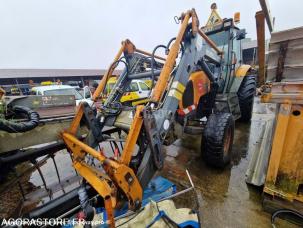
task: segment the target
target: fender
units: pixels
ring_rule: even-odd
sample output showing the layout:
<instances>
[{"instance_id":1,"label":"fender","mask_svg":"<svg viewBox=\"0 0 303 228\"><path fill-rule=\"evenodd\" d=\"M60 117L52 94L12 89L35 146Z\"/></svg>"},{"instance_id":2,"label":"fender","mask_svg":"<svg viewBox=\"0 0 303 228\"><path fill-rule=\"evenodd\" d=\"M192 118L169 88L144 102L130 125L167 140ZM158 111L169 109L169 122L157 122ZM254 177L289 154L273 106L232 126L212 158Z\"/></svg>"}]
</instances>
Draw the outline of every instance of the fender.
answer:
<instances>
[{"instance_id":1,"label":"fender","mask_svg":"<svg viewBox=\"0 0 303 228\"><path fill-rule=\"evenodd\" d=\"M210 81L204 72L205 71L200 70L192 73L191 74L188 82L192 84L187 84L182 93L183 95L181 100L180 98L179 105L180 109L184 109L192 105L198 106L199 101L201 96L205 95L206 94L210 91ZM186 103L186 105L184 105L184 97L183 96L187 97L187 100L185 97Z\"/></svg>"},{"instance_id":2,"label":"fender","mask_svg":"<svg viewBox=\"0 0 303 228\"><path fill-rule=\"evenodd\" d=\"M251 66L249 65L244 64L240 66L236 69L236 74L235 72L236 77L243 77L247 75L247 73L251 68Z\"/></svg>"}]
</instances>

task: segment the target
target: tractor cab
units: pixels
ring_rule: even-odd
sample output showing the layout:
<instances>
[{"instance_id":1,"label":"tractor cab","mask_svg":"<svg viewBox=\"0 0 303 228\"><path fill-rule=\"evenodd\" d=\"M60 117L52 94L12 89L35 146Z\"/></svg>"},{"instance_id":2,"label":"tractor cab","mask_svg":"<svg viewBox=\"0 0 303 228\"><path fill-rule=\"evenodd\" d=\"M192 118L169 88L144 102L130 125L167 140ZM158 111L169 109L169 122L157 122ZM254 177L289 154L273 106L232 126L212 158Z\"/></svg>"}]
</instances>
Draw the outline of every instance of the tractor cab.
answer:
<instances>
[{"instance_id":1,"label":"tractor cab","mask_svg":"<svg viewBox=\"0 0 303 228\"><path fill-rule=\"evenodd\" d=\"M205 33L218 47L223 52L222 63L222 72L221 76L218 81L219 87L219 92L229 92L231 84L229 78L234 76L236 71L242 64L242 55L241 40L244 39L246 34L245 29L240 29L236 26L240 21L240 14L235 12L234 18L224 19L221 18L217 11L217 6L215 2L211 6L212 11L205 26L201 28Z\"/></svg>"}]
</instances>

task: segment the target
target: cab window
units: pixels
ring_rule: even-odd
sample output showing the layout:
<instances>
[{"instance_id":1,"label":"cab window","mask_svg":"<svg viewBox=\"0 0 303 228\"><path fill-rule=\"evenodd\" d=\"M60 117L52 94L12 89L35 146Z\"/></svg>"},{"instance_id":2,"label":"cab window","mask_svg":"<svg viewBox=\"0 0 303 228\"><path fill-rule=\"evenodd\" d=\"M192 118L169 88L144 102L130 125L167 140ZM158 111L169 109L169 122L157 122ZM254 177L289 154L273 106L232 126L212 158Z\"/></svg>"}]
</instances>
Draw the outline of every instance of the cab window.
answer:
<instances>
[{"instance_id":1,"label":"cab window","mask_svg":"<svg viewBox=\"0 0 303 228\"><path fill-rule=\"evenodd\" d=\"M143 91L148 91L149 89L149 88L145 83L141 82L139 82L140 86Z\"/></svg>"}]
</instances>

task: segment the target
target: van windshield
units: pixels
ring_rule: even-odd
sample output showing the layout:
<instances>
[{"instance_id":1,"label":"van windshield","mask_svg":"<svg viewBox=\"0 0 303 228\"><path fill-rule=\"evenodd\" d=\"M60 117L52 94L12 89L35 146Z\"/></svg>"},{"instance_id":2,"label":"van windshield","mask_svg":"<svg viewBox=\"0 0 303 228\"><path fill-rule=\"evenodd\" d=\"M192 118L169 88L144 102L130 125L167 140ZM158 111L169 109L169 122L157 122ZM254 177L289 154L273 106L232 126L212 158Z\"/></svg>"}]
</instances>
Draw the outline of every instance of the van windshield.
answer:
<instances>
[{"instance_id":1,"label":"van windshield","mask_svg":"<svg viewBox=\"0 0 303 228\"><path fill-rule=\"evenodd\" d=\"M76 100L80 100L83 99L82 95L76 90L73 88L69 88L65 89L60 89L48 90L44 92L44 95L74 95Z\"/></svg>"}]
</instances>

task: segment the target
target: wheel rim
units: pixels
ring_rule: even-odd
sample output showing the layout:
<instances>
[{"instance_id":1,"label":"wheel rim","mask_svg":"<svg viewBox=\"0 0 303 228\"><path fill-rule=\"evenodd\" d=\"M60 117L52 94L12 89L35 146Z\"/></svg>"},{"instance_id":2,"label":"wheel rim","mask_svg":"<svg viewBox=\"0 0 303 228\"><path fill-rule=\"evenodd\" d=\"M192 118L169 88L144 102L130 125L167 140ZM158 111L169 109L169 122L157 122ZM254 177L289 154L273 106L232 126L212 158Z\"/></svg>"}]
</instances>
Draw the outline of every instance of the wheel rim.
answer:
<instances>
[{"instance_id":1,"label":"wheel rim","mask_svg":"<svg viewBox=\"0 0 303 228\"><path fill-rule=\"evenodd\" d=\"M227 133L224 139L224 156L227 156L229 152L229 149L231 144L231 140L232 136L230 135L232 135L231 128L228 128Z\"/></svg>"}]
</instances>

